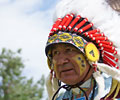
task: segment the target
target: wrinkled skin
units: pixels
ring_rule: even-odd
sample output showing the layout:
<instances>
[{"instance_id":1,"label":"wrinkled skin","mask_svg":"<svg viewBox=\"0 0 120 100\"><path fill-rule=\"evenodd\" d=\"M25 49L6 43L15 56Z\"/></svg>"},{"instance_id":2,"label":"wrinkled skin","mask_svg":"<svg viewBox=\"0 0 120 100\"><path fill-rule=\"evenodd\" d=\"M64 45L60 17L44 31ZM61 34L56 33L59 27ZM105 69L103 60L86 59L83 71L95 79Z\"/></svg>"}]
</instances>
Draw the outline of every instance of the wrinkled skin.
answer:
<instances>
[{"instance_id":1,"label":"wrinkled skin","mask_svg":"<svg viewBox=\"0 0 120 100\"><path fill-rule=\"evenodd\" d=\"M83 80L83 79L86 80L92 75L93 70L92 68L90 69L90 67L90 66L86 60L83 54L80 50L79 50L73 46L69 44L54 44L54 46L52 48L52 61L54 69L54 71L56 75L57 78L63 82L69 85L74 85ZM87 74L88 70L91 69L88 74ZM86 78L86 73L87 75L87 76Z\"/></svg>"}]
</instances>

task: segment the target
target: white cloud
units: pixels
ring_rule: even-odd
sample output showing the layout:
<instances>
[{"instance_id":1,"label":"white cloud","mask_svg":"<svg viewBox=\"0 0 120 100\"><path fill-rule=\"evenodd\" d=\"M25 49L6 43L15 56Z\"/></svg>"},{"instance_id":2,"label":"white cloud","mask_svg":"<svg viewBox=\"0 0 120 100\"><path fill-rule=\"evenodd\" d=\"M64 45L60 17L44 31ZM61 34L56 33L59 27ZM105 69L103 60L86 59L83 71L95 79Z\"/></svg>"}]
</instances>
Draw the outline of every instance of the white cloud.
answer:
<instances>
[{"instance_id":1,"label":"white cloud","mask_svg":"<svg viewBox=\"0 0 120 100\"><path fill-rule=\"evenodd\" d=\"M38 10L38 7L39 9L41 5L42 7L43 1L44 0L16 0L16 2L12 4L21 10L22 11L31 13L29 12L31 11L32 12L36 10Z\"/></svg>"},{"instance_id":2,"label":"white cloud","mask_svg":"<svg viewBox=\"0 0 120 100\"><path fill-rule=\"evenodd\" d=\"M23 6L28 6L26 7L30 6L31 7L37 4L37 3L42 4L43 0L16 0L16 4Z\"/></svg>"},{"instance_id":3,"label":"white cloud","mask_svg":"<svg viewBox=\"0 0 120 100\"><path fill-rule=\"evenodd\" d=\"M14 50L14 51L18 49L18 48L22 48L22 56L25 61L25 65L26 65L25 69L23 73L29 77L27 78L34 77L35 80L38 80L42 74L48 75L49 70L47 67L46 61L46 57L44 51L45 46L47 39L49 31L52 21L51 17L53 12L53 9L42 12L38 11L31 14L28 14L24 13L23 9L26 5L27 6L25 9L30 7L32 9L32 7L37 1L38 0L34 0L36 2L32 2L34 1L32 0L19 0L13 4L11 4L3 6L0 7L0 29L0 48L6 47L7 48ZM30 2L30 6L29 6L28 2Z\"/></svg>"},{"instance_id":4,"label":"white cloud","mask_svg":"<svg viewBox=\"0 0 120 100\"><path fill-rule=\"evenodd\" d=\"M0 4L2 4L10 2L10 0L0 0Z\"/></svg>"}]
</instances>

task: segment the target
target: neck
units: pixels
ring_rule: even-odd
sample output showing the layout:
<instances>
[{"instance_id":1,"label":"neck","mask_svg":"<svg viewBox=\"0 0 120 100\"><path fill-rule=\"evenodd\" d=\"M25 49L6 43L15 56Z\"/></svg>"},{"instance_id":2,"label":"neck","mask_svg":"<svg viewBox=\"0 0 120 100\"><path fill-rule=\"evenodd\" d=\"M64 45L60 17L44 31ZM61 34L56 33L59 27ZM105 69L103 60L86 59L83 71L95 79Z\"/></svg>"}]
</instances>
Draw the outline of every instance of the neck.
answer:
<instances>
[{"instance_id":1,"label":"neck","mask_svg":"<svg viewBox=\"0 0 120 100\"><path fill-rule=\"evenodd\" d=\"M90 94L93 89L94 85L94 80L95 79L91 78L89 79L80 86L85 92L87 95L88 98ZM73 93L73 97L74 99L77 98L84 97L85 95L82 90L81 90L78 88L74 88L72 89Z\"/></svg>"}]
</instances>

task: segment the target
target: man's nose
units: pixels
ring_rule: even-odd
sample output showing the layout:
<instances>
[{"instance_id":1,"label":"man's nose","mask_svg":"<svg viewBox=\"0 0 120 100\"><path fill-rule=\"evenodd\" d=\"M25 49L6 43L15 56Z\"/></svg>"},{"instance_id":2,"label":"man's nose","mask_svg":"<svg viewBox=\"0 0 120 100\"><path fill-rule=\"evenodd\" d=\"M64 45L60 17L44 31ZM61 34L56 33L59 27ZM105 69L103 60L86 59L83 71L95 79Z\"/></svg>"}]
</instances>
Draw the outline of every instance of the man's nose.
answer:
<instances>
[{"instance_id":1,"label":"man's nose","mask_svg":"<svg viewBox=\"0 0 120 100\"><path fill-rule=\"evenodd\" d=\"M59 55L59 58L57 62L58 65L61 65L65 64L69 62L69 58L66 54L62 53Z\"/></svg>"}]
</instances>

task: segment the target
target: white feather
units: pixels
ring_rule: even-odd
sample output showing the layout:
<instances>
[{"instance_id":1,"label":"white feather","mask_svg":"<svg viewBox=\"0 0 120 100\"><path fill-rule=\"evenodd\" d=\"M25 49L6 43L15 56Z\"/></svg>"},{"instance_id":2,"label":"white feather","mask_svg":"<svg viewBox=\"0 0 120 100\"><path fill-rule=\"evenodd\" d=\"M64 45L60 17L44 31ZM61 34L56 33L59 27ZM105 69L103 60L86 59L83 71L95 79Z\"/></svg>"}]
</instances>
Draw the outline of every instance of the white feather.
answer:
<instances>
[{"instance_id":1,"label":"white feather","mask_svg":"<svg viewBox=\"0 0 120 100\"><path fill-rule=\"evenodd\" d=\"M120 61L120 48L116 48L117 52L117 55L115 55Z\"/></svg>"},{"instance_id":2,"label":"white feather","mask_svg":"<svg viewBox=\"0 0 120 100\"><path fill-rule=\"evenodd\" d=\"M87 17L89 21L93 23L94 25L94 27L98 28L102 31L100 32L104 32L107 37L110 38L111 42L112 40L116 46L120 48L120 41L119 36L120 30L119 25L120 27L120 17L116 11L114 11L106 1L107 0L60 0L60 1L56 7L55 15L55 19L59 18L60 17L64 17L66 14L71 13L79 14L83 17Z\"/></svg>"},{"instance_id":3,"label":"white feather","mask_svg":"<svg viewBox=\"0 0 120 100\"><path fill-rule=\"evenodd\" d=\"M104 91L105 88L104 79L98 70L97 72L93 73L93 75L98 85L98 93L94 100L100 100L100 97L101 99L104 95L103 96L105 89Z\"/></svg>"}]
</instances>

